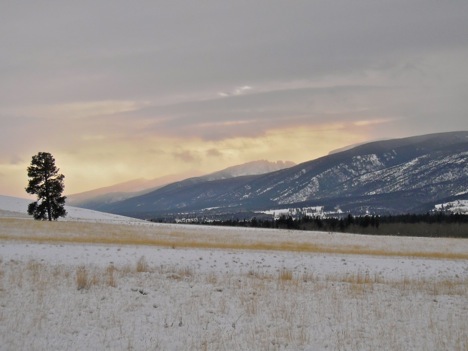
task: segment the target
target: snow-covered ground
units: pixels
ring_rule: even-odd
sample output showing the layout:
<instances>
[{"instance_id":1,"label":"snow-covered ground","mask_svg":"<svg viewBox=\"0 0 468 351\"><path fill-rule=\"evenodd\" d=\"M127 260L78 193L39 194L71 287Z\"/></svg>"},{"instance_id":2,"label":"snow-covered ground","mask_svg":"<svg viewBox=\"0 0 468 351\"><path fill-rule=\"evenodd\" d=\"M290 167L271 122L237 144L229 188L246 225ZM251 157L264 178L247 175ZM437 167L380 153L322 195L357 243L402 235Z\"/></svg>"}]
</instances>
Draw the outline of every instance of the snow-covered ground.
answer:
<instances>
[{"instance_id":1,"label":"snow-covered ground","mask_svg":"<svg viewBox=\"0 0 468 351\"><path fill-rule=\"evenodd\" d=\"M435 205L435 210L438 211L444 211L449 213L458 214L468 215L468 200L457 200L451 202Z\"/></svg>"},{"instance_id":2,"label":"snow-covered ground","mask_svg":"<svg viewBox=\"0 0 468 351\"><path fill-rule=\"evenodd\" d=\"M4 215L0 220L0 350L284 350L467 350L468 343L468 240L360 236L355 235L156 224L123 220L117 223L107 216L95 213L90 223L84 221L38 222L12 215L15 210L0 202ZM158 240L169 245L157 246ZM113 237L115 242L107 243Z\"/></svg>"},{"instance_id":3,"label":"snow-covered ground","mask_svg":"<svg viewBox=\"0 0 468 351\"><path fill-rule=\"evenodd\" d=\"M127 222L141 222L141 220L131 218L112 214L106 213L80 208L69 206L65 206L67 212L67 216L63 218L59 218L60 221L86 221L113 222L118 223ZM25 199L0 195L0 217L30 217L27 213L27 209L29 204L35 200Z\"/></svg>"}]
</instances>

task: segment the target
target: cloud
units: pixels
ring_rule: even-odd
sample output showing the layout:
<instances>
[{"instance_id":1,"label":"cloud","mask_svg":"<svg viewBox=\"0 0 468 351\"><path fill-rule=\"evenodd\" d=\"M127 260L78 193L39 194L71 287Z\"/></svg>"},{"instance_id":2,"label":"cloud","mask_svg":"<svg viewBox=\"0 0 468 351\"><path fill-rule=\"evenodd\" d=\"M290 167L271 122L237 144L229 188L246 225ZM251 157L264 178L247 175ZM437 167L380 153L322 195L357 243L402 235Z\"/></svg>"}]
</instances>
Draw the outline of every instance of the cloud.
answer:
<instances>
[{"instance_id":1,"label":"cloud","mask_svg":"<svg viewBox=\"0 0 468 351\"><path fill-rule=\"evenodd\" d=\"M118 100L113 101L109 100L103 101L89 101L66 103L35 105L36 104L15 107L11 108L0 108L1 113L13 116L32 116L36 119L64 119L69 120L100 116L113 115L138 110L139 110L149 103L145 102Z\"/></svg>"},{"instance_id":2,"label":"cloud","mask_svg":"<svg viewBox=\"0 0 468 351\"><path fill-rule=\"evenodd\" d=\"M395 118L374 118L376 119L368 120L362 120L354 121L353 124L355 126L362 127L366 126L364 127L375 125L384 124L394 122L398 119Z\"/></svg>"},{"instance_id":3,"label":"cloud","mask_svg":"<svg viewBox=\"0 0 468 351\"><path fill-rule=\"evenodd\" d=\"M217 94L222 97L237 96L242 95L249 91L253 89L252 87L245 85L246 86L236 87L233 91L227 92L221 92Z\"/></svg>"},{"instance_id":4,"label":"cloud","mask_svg":"<svg viewBox=\"0 0 468 351\"><path fill-rule=\"evenodd\" d=\"M136 6L120 0L110 7L106 2L10 3L0 13L1 36L0 75L0 159L6 179L0 186L7 190L22 182L27 160L38 151L49 151L62 160L68 186L73 189L98 186L138 177L154 177L196 166L208 171L256 159L290 159L297 161L309 159L350 143L448 130L465 129L468 100L464 93L468 80L468 45L467 26L468 1L434 2L397 0L390 2L366 0L357 2L260 0L252 2L221 2L208 0L204 7L194 2L146 2Z\"/></svg>"},{"instance_id":5,"label":"cloud","mask_svg":"<svg viewBox=\"0 0 468 351\"><path fill-rule=\"evenodd\" d=\"M223 156L223 153L218 150L219 149L212 148L206 151L206 156L210 157L219 158Z\"/></svg>"},{"instance_id":6,"label":"cloud","mask_svg":"<svg viewBox=\"0 0 468 351\"><path fill-rule=\"evenodd\" d=\"M197 160L198 159L194 154L193 152L187 150L183 150L183 151L172 152L174 153L172 155L177 159L179 159L185 162L187 162L191 163Z\"/></svg>"},{"instance_id":7,"label":"cloud","mask_svg":"<svg viewBox=\"0 0 468 351\"><path fill-rule=\"evenodd\" d=\"M308 125L327 122L331 119L347 122L371 119L378 113L382 115L385 111L379 111L374 102L389 93L390 89L384 86L372 85L365 81L358 85L350 85L345 83L354 82L352 77L347 80L342 79L336 82L294 82L272 85L267 85L249 94L241 95L231 99L215 99L187 102L162 106L147 106L138 111L130 112L123 117L128 118L133 115L134 126L143 121L146 127L142 132L155 135L176 137L201 138L206 141L240 137L254 137L264 135L268 130ZM375 82L375 78L371 78L371 82Z\"/></svg>"}]
</instances>

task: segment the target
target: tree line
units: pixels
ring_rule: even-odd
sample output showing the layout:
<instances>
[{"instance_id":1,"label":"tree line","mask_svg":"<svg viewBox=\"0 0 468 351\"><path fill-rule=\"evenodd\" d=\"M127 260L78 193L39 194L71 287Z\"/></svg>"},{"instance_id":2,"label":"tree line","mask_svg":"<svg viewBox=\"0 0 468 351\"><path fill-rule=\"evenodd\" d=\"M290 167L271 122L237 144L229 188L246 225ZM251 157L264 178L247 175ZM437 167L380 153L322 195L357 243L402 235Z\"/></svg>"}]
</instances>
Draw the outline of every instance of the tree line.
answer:
<instances>
[{"instance_id":1,"label":"tree line","mask_svg":"<svg viewBox=\"0 0 468 351\"><path fill-rule=\"evenodd\" d=\"M300 218L294 218L284 215L276 219L267 218L235 219L208 221L199 220L199 224L219 225L223 226L246 227L268 228L333 232L354 233L359 234L382 235L417 236L426 237L449 237L468 238L468 216L459 214L429 213L424 214L410 214L379 216L374 215L358 216L354 216L350 214L342 218L326 218L305 216Z\"/></svg>"}]
</instances>

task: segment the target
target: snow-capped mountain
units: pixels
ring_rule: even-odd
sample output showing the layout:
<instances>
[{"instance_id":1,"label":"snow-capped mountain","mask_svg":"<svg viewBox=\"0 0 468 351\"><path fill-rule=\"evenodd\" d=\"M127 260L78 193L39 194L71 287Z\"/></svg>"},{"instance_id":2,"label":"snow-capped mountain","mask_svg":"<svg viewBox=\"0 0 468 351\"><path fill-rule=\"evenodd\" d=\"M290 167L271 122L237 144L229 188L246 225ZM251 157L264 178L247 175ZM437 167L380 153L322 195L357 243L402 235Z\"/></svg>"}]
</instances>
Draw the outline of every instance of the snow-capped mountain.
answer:
<instances>
[{"instance_id":1,"label":"snow-capped mountain","mask_svg":"<svg viewBox=\"0 0 468 351\"><path fill-rule=\"evenodd\" d=\"M242 176L253 175L259 175L276 171L288 168L295 166L295 163L288 161L280 161L272 162L265 160L258 160L239 165L233 166L220 171L209 174L200 178L207 181L226 179Z\"/></svg>"},{"instance_id":2,"label":"snow-capped mountain","mask_svg":"<svg viewBox=\"0 0 468 351\"><path fill-rule=\"evenodd\" d=\"M287 207L323 206L357 214L364 213L400 213L429 211L437 204L466 197L468 185L468 132L452 132L374 142L359 146L285 169L260 175L211 180L196 178L172 184L147 194L116 203L102 209L110 212L146 218L181 212L201 213L209 209L218 213L236 213L246 211L257 211L274 208Z\"/></svg>"}]
</instances>

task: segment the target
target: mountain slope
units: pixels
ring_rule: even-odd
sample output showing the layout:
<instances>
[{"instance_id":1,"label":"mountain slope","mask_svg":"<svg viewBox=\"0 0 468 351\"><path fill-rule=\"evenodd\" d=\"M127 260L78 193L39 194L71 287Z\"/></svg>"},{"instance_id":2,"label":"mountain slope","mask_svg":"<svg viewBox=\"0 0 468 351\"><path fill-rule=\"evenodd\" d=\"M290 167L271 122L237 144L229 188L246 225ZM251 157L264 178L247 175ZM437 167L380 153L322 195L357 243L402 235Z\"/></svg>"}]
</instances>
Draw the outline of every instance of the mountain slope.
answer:
<instances>
[{"instance_id":1,"label":"mountain slope","mask_svg":"<svg viewBox=\"0 0 468 351\"><path fill-rule=\"evenodd\" d=\"M173 175L166 176L149 180L144 178L136 179L110 186L75 194L67 195L67 204L90 209L96 209L101 205L120 201L146 193L168 184L188 178L201 175L198 171L189 171L189 172Z\"/></svg>"},{"instance_id":2,"label":"mountain slope","mask_svg":"<svg viewBox=\"0 0 468 351\"><path fill-rule=\"evenodd\" d=\"M192 185L209 181L228 179L248 175L258 175L294 166L294 162L286 161L271 162L264 160L250 162L243 164L230 167L207 175L194 177L193 173L189 179L188 175L185 177L178 176L179 182L175 183L174 176L159 178L150 181L142 179L128 182L105 188L98 189L88 192L69 196L67 202L72 205L95 210L101 210L108 211L112 204L142 195L150 192L169 184L176 184L179 188L183 185L193 186Z\"/></svg>"},{"instance_id":3,"label":"mountain slope","mask_svg":"<svg viewBox=\"0 0 468 351\"><path fill-rule=\"evenodd\" d=\"M254 175L260 175L295 166L295 163L288 161L282 161L272 162L265 160L261 160L257 161L254 161L239 165L230 167L220 171L209 174L200 178L207 181L225 179L237 177L241 176Z\"/></svg>"},{"instance_id":4,"label":"mountain slope","mask_svg":"<svg viewBox=\"0 0 468 351\"><path fill-rule=\"evenodd\" d=\"M343 210L359 214L368 211L379 213L396 213L425 211L442 199L449 201L458 194L465 192L468 186L468 132L452 132L374 142L358 146L352 149L330 155L289 168L261 175L241 177L211 181L196 178L166 186L153 192L117 203L102 209L111 212L141 217L151 217L180 212L192 212L197 213L207 208L216 208L216 213L234 213L240 211L253 211L279 207L300 207L316 205L326 206L331 208L339 206Z\"/></svg>"}]
</instances>

